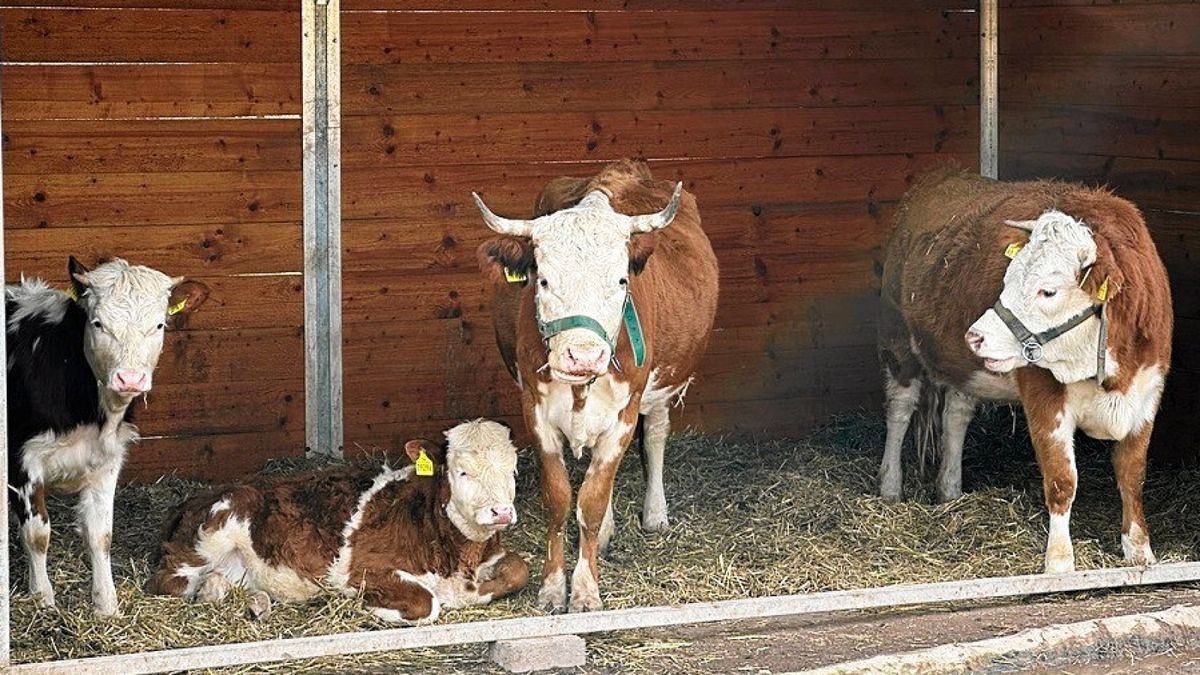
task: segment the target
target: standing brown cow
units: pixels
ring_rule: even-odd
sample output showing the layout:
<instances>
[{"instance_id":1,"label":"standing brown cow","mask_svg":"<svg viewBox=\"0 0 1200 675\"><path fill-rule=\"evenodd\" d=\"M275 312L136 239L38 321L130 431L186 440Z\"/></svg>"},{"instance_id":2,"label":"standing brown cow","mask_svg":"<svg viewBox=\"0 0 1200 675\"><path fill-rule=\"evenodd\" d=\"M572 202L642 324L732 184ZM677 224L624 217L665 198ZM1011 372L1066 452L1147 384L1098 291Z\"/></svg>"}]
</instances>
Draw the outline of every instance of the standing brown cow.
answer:
<instances>
[{"instance_id":1,"label":"standing brown cow","mask_svg":"<svg viewBox=\"0 0 1200 675\"><path fill-rule=\"evenodd\" d=\"M1077 483L1073 441L1076 428L1095 438L1117 441L1112 458L1123 503L1122 543L1126 561L1141 565L1154 563L1141 499L1148 443L1171 356L1172 310L1167 275L1139 211L1130 203L1103 190L1054 181L1006 183L945 169L924 177L903 199L885 262L880 340L888 400L887 438L880 474L880 493L887 499L900 499L900 448L924 386L946 387L937 486L941 500L961 495L961 453L965 432L979 400L1021 400L1042 473L1050 523L1045 562L1046 572L1070 571L1075 567L1068 523Z\"/></svg>"},{"instance_id":2,"label":"standing brown cow","mask_svg":"<svg viewBox=\"0 0 1200 675\"><path fill-rule=\"evenodd\" d=\"M639 414L646 416L643 442L646 489L642 523L646 530L661 530L669 525L661 472L671 404L683 396L707 344L715 314L718 290L717 262L701 224L694 198L669 182L653 180L645 164L625 161L612 164L592 178L555 178L538 195L535 220L516 220L496 216L476 197L486 224L502 235L480 246L480 265L493 282L493 317L500 351L522 390L524 418L540 449L541 494L548 513L548 555L538 602L556 612L567 606L563 534L572 494L562 453L568 445L579 459L584 448L590 448L591 462L578 495L579 555L571 582L570 611L600 610L597 555L613 532L611 497L616 469L634 433Z\"/></svg>"}]
</instances>

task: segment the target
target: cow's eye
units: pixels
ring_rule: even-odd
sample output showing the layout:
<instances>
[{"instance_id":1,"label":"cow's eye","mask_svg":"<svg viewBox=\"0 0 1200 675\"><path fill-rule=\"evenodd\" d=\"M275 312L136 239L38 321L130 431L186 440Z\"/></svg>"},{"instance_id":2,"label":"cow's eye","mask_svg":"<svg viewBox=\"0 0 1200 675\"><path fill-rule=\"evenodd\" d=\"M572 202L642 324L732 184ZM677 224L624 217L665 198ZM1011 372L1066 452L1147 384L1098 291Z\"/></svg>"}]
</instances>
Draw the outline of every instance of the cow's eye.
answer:
<instances>
[{"instance_id":1,"label":"cow's eye","mask_svg":"<svg viewBox=\"0 0 1200 675\"><path fill-rule=\"evenodd\" d=\"M91 324L95 329L100 330L103 328L101 321L97 319L91 322Z\"/></svg>"},{"instance_id":2,"label":"cow's eye","mask_svg":"<svg viewBox=\"0 0 1200 675\"><path fill-rule=\"evenodd\" d=\"M1057 295L1057 291L1053 289L1043 289L1039 291L1039 296L1046 298L1052 298Z\"/></svg>"},{"instance_id":3,"label":"cow's eye","mask_svg":"<svg viewBox=\"0 0 1200 675\"><path fill-rule=\"evenodd\" d=\"M539 278L538 283L540 287L544 289L548 288L549 284L547 280L543 277L544 278Z\"/></svg>"},{"instance_id":4,"label":"cow's eye","mask_svg":"<svg viewBox=\"0 0 1200 675\"><path fill-rule=\"evenodd\" d=\"M628 282L628 278L624 277L622 277L619 281L620 286L624 287L627 286Z\"/></svg>"},{"instance_id":5,"label":"cow's eye","mask_svg":"<svg viewBox=\"0 0 1200 675\"><path fill-rule=\"evenodd\" d=\"M468 476L467 472L463 470L459 470L457 473L460 478L465 478Z\"/></svg>"},{"instance_id":6,"label":"cow's eye","mask_svg":"<svg viewBox=\"0 0 1200 675\"><path fill-rule=\"evenodd\" d=\"M165 328L165 324L160 322L156 325L157 330L162 330Z\"/></svg>"}]
</instances>

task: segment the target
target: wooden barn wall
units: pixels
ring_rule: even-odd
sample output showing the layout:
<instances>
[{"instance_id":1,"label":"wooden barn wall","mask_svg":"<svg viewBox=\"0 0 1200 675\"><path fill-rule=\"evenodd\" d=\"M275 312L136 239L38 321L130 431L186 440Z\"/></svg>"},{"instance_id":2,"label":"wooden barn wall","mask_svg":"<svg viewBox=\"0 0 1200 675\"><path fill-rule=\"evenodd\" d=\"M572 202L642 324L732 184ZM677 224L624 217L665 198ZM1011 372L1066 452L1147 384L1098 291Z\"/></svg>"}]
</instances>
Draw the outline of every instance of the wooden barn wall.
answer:
<instances>
[{"instance_id":1,"label":"wooden barn wall","mask_svg":"<svg viewBox=\"0 0 1200 675\"><path fill-rule=\"evenodd\" d=\"M146 407L138 402L137 419L145 440L131 451L125 478L150 479L169 472L220 478L256 468L266 457L304 452L301 132L299 3L292 0L43 0L31 4L6 0L0 8L0 40L2 44L4 205L7 246L6 277L38 276L65 287L67 255L73 254L89 265L102 256L117 256L204 281L212 290L210 301L181 328L170 332Z\"/></svg>"},{"instance_id":2,"label":"wooden barn wall","mask_svg":"<svg viewBox=\"0 0 1200 675\"><path fill-rule=\"evenodd\" d=\"M978 21L973 2L908 0L848 2L672 0L343 0L343 265L347 449L395 446L412 434L432 434L461 418L482 415L509 419L520 430L518 390L500 365L475 251L488 234L469 197L477 189L501 215L528 216L539 188L555 175L587 175L615 157L646 157L658 177L682 180L696 195L721 264L721 303L711 347L677 422L715 431L792 434L845 409L877 408L882 396L874 342L881 246L896 201L919 169L950 157L976 167L978 136Z\"/></svg>"},{"instance_id":3,"label":"wooden barn wall","mask_svg":"<svg viewBox=\"0 0 1200 675\"><path fill-rule=\"evenodd\" d=\"M1001 172L1004 178L1057 177L1108 186L1141 207L1170 274L1176 317L1173 368L1156 431L1156 451L1165 457L1197 459L1195 419L1200 411L1200 30L1200 4L1192 2L1084 2L1080 0L1008 0L999 11Z\"/></svg>"}]
</instances>

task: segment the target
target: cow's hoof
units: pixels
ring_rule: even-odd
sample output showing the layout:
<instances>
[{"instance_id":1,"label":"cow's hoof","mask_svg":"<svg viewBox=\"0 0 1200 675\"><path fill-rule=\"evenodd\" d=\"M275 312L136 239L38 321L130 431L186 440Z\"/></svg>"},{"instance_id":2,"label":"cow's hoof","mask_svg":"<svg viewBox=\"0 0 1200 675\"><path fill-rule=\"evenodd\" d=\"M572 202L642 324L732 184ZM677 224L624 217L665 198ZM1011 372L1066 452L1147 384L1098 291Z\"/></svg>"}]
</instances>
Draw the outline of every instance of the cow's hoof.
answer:
<instances>
[{"instance_id":1,"label":"cow's hoof","mask_svg":"<svg viewBox=\"0 0 1200 675\"><path fill-rule=\"evenodd\" d=\"M1145 567L1157 564L1158 560L1147 543L1146 545L1136 548L1127 548L1124 556L1127 563L1133 566Z\"/></svg>"},{"instance_id":2,"label":"cow's hoof","mask_svg":"<svg viewBox=\"0 0 1200 675\"><path fill-rule=\"evenodd\" d=\"M643 530L649 532L664 532L668 531L670 526L668 517L665 512L660 514L643 514L641 526Z\"/></svg>"},{"instance_id":3,"label":"cow's hoof","mask_svg":"<svg viewBox=\"0 0 1200 675\"><path fill-rule=\"evenodd\" d=\"M600 599L597 581L588 562L581 558L576 566L572 578L569 610L573 613L577 612L594 611L602 609L602 603Z\"/></svg>"},{"instance_id":4,"label":"cow's hoof","mask_svg":"<svg viewBox=\"0 0 1200 675\"><path fill-rule=\"evenodd\" d=\"M962 495L962 489L954 488L945 490L939 489L938 494L938 499L939 503L947 503L959 499Z\"/></svg>"},{"instance_id":5,"label":"cow's hoof","mask_svg":"<svg viewBox=\"0 0 1200 675\"><path fill-rule=\"evenodd\" d=\"M203 603L217 603L222 601L230 591L232 587L230 583L224 576L214 573L209 573L203 580L196 593L196 601Z\"/></svg>"},{"instance_id":6,"label":"cow's hoof","mask_svg":"<svg viewBox=\"0 0 1200 675\"><path fill-rule=\"evenodd\" d=\"M581 593L572 595L569 609L571 613L598 611L602 609L603 605L598 593Z\"/></svg>"},{"instance_id":7,"label":"cow's hoof","mask_svg":"<svg viewBox=\"0 0 1200 675\"><path fill-rule=\"evenodd\" d=\"M95 605L93 611L94 617L102 619L117 619L123 616L115 602L111 605Z\"/></svg>"},{"instance_id":8,"label":"cow's hoof","mask_svg":"<svg viewBox=\"0 0 1200 675\"><path fill-rule=\"evenodd\" d=\"M265 591L260 591L250 595L248 601L246 610L248 618L257 621L262 621L269 618L271 611L271 601L269 596Z\"/></svg>"},{"instance_id":9,"label":"cow's hoof","mask_svg":"<svg viewBox=\"0 0 1200 675\"><path fill-rule=\"evenodd\" d=\"M120 612L115 589L114 587L109 587L93 591L92 595L93 611L94 615L99 618L114 618L120 616Z\"/></svg>"},{"instance_id":10,"label":"cow's hoof","mask_svg":"<svg viewBox=\"0 0 1200 675\"><path fill-rule=\"evenodd\" d=\"M1137 525L1132 523L1129 531L1122 534L1121 541L1124 558L1130 565L1139 566L1147 566L1156 564L1157 560L1151 548L1148 535Z\"/></svg>"},{"instance_id":11,"label":"cow's hoof","mask_svg":"<svg viewBox=\"0 0 1200 675\"><path fill-rule=\"evenodd\" d=\"M53 609L56 607L54 591L50 590L51 591L37 592L33 593L33 599L35 606L41 609Z\"/></svg>"},{"instance_id":12,"label":"cow's hoof","mask_svg":"<svg viewBox=\"0 0 1200 675\"><path fill-rule=\"evenodd\" d=\"M560 573L556 582L552 579L544 580L542 586L539 590L537 603L540 608L552 614L558 614L564 612L567 604L565 580Z\"/></svg>"},{"instance_id":13,"label":"cow's hoof","mask_svg":"<svg viewBox=\"0 0 1200 675\"><path fill-rule=\"evenodd\" d=\"M891 503L898 503L902 501L902 495L899 490L893 491L887 491L880 489L880 497L883 501Z\"/></svg>"},{"instance_id":14,"label":"cow's hoof","mask_svg":"<svg viewBox=\"0 0 1200 675\"><path fill-rule=\"evenodd\" d=\"M1075 565L1073 556L1062 558L1055 558L1047 557L1045 562L1044 573L1049 574L1053 574L1066 573L1075 571Z\"/></svg>"}]
</instances>

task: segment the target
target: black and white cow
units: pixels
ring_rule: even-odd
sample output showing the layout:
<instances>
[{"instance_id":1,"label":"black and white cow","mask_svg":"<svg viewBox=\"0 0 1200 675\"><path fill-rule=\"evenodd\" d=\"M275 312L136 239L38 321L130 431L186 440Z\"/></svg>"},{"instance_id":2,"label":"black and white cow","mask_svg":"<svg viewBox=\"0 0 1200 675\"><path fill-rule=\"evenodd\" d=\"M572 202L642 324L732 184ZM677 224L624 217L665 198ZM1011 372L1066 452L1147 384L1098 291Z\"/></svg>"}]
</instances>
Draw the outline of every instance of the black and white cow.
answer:
<instances>
[{"instance_id":1,"label":"black and white cow","mask_svg":"<svg viewBox=\"0 0 1200 675\"><path fill-rule=\"evenodd\" d=\"M207 287L115 258L89 271L72 257L68 263L73 292L58 291L37 278L6 287L8 400L9 479L24 548L28 556L29 590L41 606L54 607L54 592L47 574L47 553L51 531L45 500L46 490L79 494L78 525L90 552L93 576L92 597L97 615L119 614L109 555L116 483L129 445L139 437L131 421L133 400L151 389L153 372L163 348L163 333L170 314L194 311L208 295Z\"/></svg>"}]
</instances>

